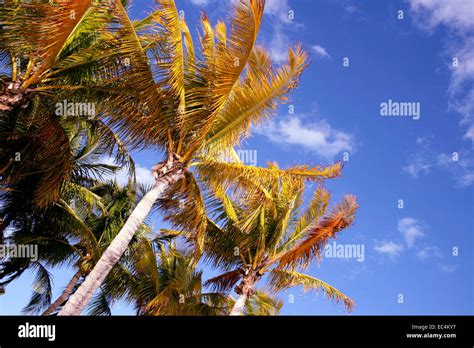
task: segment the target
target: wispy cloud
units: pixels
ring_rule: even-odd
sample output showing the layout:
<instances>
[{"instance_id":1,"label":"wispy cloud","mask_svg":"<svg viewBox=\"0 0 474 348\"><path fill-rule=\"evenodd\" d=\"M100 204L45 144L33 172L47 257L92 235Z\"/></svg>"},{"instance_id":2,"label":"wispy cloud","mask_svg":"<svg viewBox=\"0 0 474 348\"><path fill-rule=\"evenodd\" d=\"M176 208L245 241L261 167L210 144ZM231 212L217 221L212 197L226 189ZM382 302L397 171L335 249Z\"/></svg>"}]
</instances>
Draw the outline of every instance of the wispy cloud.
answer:
<instances>
[{"instance_id":1,"label":"wispy cloud","mask_svg":"<svg viewBox=\"0 0 474 348\"><path fill-rule=\"evenodd\" d=\"M450 39L445 53L449 58L449 65L451 73L451 80L448 89L450 97L450 107L462 115L461 124L467 127L464 137L474 142L474 38L473 1L459 0L452 0L448 1L440 0L405 0L410 4L410 9L415 18L414 23L426 31L431 32L439 26L443 26L449 30L450 34L456 36L457 40Z\"/></svg>"},{"instance_id":2,"label":"wispy cloud","mask_svg":"<svg viewBox=\"0 0 474 348\"><path fill-rule=\"evenodd\" d=\"M323 47L319 45L314 45L312 48L316 56L319 57L326 59L331 59L331 57L328 53L326 49L326 48Z\"/></svg>"},{"instance_id":3,"label":"wispy cloud","mask_svg":"<svg viewBox=\"0 0 474 348\"><path fill-rule=\"evenodd\" d=\"M403 252L404 248L402 244L399 244L392 241L383 241L381 242L377 242L377 243L374 248L374 250L378 253L383 254L389 256L393 258L398 256Z\"/></svg>"},{"instance_id":4,"label":"wispy cloud","mask_svg":"<svg viewBox=\"0 0 474 348\"><path fill-rule=\"evenodd\" d=\"M440 258L441 256L441 254L439 248L435 246L427 246L418 251L416 254L417 257L423 260L434 258Z\"/></svg>"},{"instance_id":5,"label":"wispy cloud","mask_svg":"<svg viewBox=\"0 0 474 348\"><path fill-rule=\"evenodd\" d=\"M277 63L281 63L287 60L288 56L288 48L292 46L292 43L289 37L288 33L304 26L294 18L288 0L267 0L265 5L264 14L271 19L271 38L269 39L268 50L273 60Z\"/></svg>"},{"instance_id":6,"label":"wispy cloud","mask_svg":"<svg viewBox=\"0 0 474 348\"><path fill-rule=\"evenodd\" d=\"M360 12L360 10L356 5L352 4L348 4L344 5L344 12L350 15Z\"/></svg>"},{"instance_id":7,"label":"wispy cloud","mask_svg":"<svg viewBox=\"0 0 474 348\"><path fill-rule=\"evenodd\" d=\"M450 174L454 179L458 187L468 187L474 185L474 156L471 151L464 150L460 151L455 151L451 153L440 153L431 149L431 137L423 136L425 137L418 137L416 140L417 145L419 145L419 150L413 154L410 155L406 165L402 167L402 171L410 175L415 178L427 174L432 170L442 170Z\"/></svg>"},{"instance_id":8,"label":"wispy cloud","mask_svg":"<svg viewBox=\"0 0 474 348\"><path fill-rule=\"evenodd\" d=\"M451 273L457 270L457 265L445 264L439 264L439 266L440 270L446 273Z\"/></svg>"},{"instance_id":9,"label":"wispy cloud","mask_svg":"<svg viewBox=\"0 0 474 348\"><path fill-rule=\"evenodd\" d=\"M458 153L454 157L454 154L449 154L443 153L438 156L437 161L437 165L450 173L455 179L459 187L468 187L474 184L474 159L472 154L463 151Z\"/></svg>"},{"instance_id":10,"label":"wispy cloud","mask_svg":"<svg viewBox=\"0 0 474 348\"><path fill-rule=\"evenodd\" d=\"M269 138L272 142L284 145L298 146L304 149L315 153L321 157L329 159L344 151L352 151L355 147L355 142L351 134L332 128L325 119L315 123L304 123L300 118L293 116L273 123L257 131Z\"/></svg>"},{"instance_id":11,"label":"wispy cloud","mask_svg":"<svg viewBox=\"0 0 474 348\"><path fill-rule=\"evenodd\" d=\"M209 4L209 0L189 0L193 5L200 6L205 6Z\"/></svg>"},{"instance_id":12,"label":"wispy cloud","mask_svg":"<svg viewBox=\"0 0 474 348\"><path fill-rule=\"evenodd\" d=\"M288 4L288 0L266 0L264 12L264 14L276 17L279 20L284 23L291 23L291 18L290 20L289 14L290 8Z\"/></svg>"},{"instance_id":13,"label":"wispy cloud","mask_svg":"<svg viewBox=\"0 0 474 348\"><path fill-rule=\"evenodd\" d=\"M410 217L406 217L398 221L398 225L397 229L403 236L406 245L410 248L414 246L417 239L422 237L424 234L424 228L425 228L424 224L419 221L415 219Z\"/></svg>"},{"instance_id":14,"label":"wispy cloud","mask_svg":"<svg viewBox=\"0 0 474 348\"><path fill-rule=\"evenodd\" d=\"M460 31L470 30L474 28L474 24L472 15L473 11L473 5L471 1L461 0L451 0L447 1L443 0L408 0L412 11L415 13L418 25L427 30L432 30L437 26L442 24L450 28Z\"/></svg>"},{"instance_id":15,"label":"wispy cloud","mask_svg":"<svg viewBox=\"0 0 474 348\"><path fill-rule=\"evenodd\" d=\"M402 168L402 170L410 175L415 178L417 178L421 173L425 173L425 174L429 173L430 169L433 166L421 155L418 154L411 156L408 161L408 164Z\"/></svg>"},{"instance_id":16,"label":"wispy cloud","mask_svg":"<svg viewBox=\"0 0 474 348\"><path fill-rule=\"evenodd\" d=\"M282 63L288 59L288 49L291 44L289 39L287 35L283 31L282 25L276 24L273 28L273 32L271 40L268 47L270 55L276 63Z\"/></svg>"}]
</instances>

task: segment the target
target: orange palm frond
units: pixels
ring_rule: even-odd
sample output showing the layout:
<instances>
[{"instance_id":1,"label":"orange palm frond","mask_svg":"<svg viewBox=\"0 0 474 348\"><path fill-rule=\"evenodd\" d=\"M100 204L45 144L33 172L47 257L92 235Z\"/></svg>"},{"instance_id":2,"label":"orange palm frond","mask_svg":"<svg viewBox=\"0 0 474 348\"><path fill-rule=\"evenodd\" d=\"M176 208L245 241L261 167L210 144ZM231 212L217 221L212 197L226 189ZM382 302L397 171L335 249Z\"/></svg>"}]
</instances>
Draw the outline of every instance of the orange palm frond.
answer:
<instances>
[{"instance_id":1,"label":"orange palm frond","mask_svg":"<svg viewBox=\"0 0 474 348\"><path fill-rule=\"evenodd\" d=\"M335 237L336 233L350 226L354 220L355 216L355 212L358 207L355 196L351 195L346 195L342 202L335 206L330 213L326 215L318 225L309 229L303 240L297 244L273 259L272 262L279 262L278 268L298 266L305 266L315 257L319 257L325 245L329 239Z\"/></svg>"},{"instance_id":2,"label":"orange palm frond","mask_svg":"<svg viewBox=\"0 0 474 348\"><path fill-rule=\"evenodd\" d=\"M82 18L91 4L91 0L66 0L60 2L59 6L51 4L43 4L48 10L44 11L48 14L38 23L39 27L25 28L25 30L35 30L27 34L33 38L37 62L34 73L24 82L23 87L26 88L31 85L37 83L41 75L50 68L52 64L57 58L63 46ZM35 10L41 8L39 4L35 4Z\"/></svg>"}]
</instances>

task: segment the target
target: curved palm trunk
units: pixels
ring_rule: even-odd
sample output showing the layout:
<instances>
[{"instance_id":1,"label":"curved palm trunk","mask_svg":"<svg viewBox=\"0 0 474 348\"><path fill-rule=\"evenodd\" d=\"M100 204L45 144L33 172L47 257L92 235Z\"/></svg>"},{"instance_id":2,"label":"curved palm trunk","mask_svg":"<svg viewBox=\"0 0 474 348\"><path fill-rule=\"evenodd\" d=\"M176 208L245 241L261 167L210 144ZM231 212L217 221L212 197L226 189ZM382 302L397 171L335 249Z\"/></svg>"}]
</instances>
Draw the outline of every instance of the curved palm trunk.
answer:
<instances>
[{"instance_id":1,"label":"curved palm trunk","mask_svg":"<svg viewBox=\"0 0 474 348\"><path fill-rule=\"evenodd\" d=\"M244 275L244 277L241 283L234 289L239 296L232 309L229 315L232 316L239 316L244 315L245 306L249 297L253 295L254 291L254 287L257 281L260 279L261 275L253 271L247 270Z\"/></svg>"},{"instance_id":2,"label":"curved palm trunk","mask_svg":"<svg viewBox=\"0 0 474 348\"><path fill-rule=\"evenodd\" d=\"M247 294L240 294L238 298L233 307L229 315L232 316L240 316L244 314L244 309L248 298Z\"/></svg>"},{"instance_id":3,"label":"curved palm trunk","mask_svg":"<svg viewBox=\"0 0 474 348\"><path fill-rule=\"evenodd\" d=\"M183 177L182 169L179 166L175 168L173 163L167 162L163 167L162 172L166 170L165 174L157 177L155 186L149 191L137 205L120 231L103 254L97 263L76 292L70 298L58 315L80 315L82 311L86 306L91 298L100 286L114 266L119 260L126 250L131 240L150 211L156 201L168 186L176 182Z\"/></svg>"},{"instance_id":4,"label":"curved palm trunk","mask_svg":"<svg viewBox=\"0 0 474 348\"><path fill-rule=\"evenodd\" d=\"M72 292L74 287L82 276L82 272L80 269L73 277L69 282L66 287L62 293L49 307L42 315L43 316L48 316L52 314L61 304L65 302Z\"/></svg>"}]
</instances>

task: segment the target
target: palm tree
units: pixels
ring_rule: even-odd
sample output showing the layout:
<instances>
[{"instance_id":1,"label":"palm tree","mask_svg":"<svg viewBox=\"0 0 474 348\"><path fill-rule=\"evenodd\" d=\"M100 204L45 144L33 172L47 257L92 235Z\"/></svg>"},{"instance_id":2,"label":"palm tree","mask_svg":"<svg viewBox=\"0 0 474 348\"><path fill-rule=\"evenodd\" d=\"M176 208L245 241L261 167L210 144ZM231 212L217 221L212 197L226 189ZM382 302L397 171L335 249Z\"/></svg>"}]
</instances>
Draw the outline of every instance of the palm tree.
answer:
<instances>
[{"instance_id":1,"label":"palm tree","mask_svg":"<svg viewBox=\"0 0 474 348\"><path fill-rule=\"evenodd\" d=\"M38 313L44 310L43 315L51 315L66 302L68 298L77 288L83 279L87 275L116 234L130 213L134 198L134 193L130 185L122 189L115 181L106 183L97 183L94 187L82 189L89 191L87 195L96 197L101 200L95 202L106 202L100 208L87 202L72 189L64 193L58 204L45 211L37 211L29 217L30 224L17 224L12 229L8 238L9 243L30 245L34 244L38 245L38 261L22 260L23 267L12 273L16 260L4 260L1 267L11 272L0 272L0 278L9 278L0 284L6 285L18 277L27 269L35 272L34 292L29 304L24 308L24 313ZM51 304L52 285L48 268L61 265L71 265L75 269L75 273L59 297ZM144 224L140 233L128 247L136 248L138 244L143 242L141 235L149 230ZM125 257L122 262L127 262Z\"/></svg>"},{"instance_id":2,"label":"palm tree","mask_svg":"<svg viewBox=\"0 0 474 348\"><path fill-rule=\"evenodd\" d=\"M81 286L64 307L59 315L78 315L123 253L138 227L159 198L163 198L161 204L166 212L179 210L180 214L166 214L167 218L171 223L182 224L186 215L185 229L194 233L197 257L203 247L206 228L205 207L199 184L194 175L200 178L208 176L265 180L280 176L298 177L313 180L336 177L342 168L338 165L311 168L303 166L287 171L274 168L256 168L236 162L228 163L220 160L222 156L235 155L232 149L248 136L250 128L271 116L279 103L286 101L286 95L295 88L302 72L306 66L307 54L298 46L288 51L288 62L280 68L275 68L271 59L263 48L255 45L264 7L264 0L243 0L233 3L233 12L230 17L230 32L222 21L213 28L204 14L201 19L203 33L200 37L200 55L195 53L192 37L184 19L180 17L173 0L158 0L158 9L145 19L135 25L135 47L143 51L143 56L154 58L151 68L155 79L141 86L139 99L121 94L111 98L106 106L109 124L135 145L152 146L165 153L165 159L152 169L157 182L138 204L118 235ZM127 14L123 9L121 16L126 19Z\"/></svg>"},{"instance_id":3,"label":"palm tree","mask_svg":"<svg viewBox=\"0 0 474 348\"><path fill-rule=\"evenodd\" d=\"M143 68L148 63L141 55L137 55L135 46L129 44L132 23L117 14L117 7L123 8L119 0L107 2L87 0L66 0L59 2L31 2L9 1L0 6L0 172L2 178L2 190L11 190L27 188L34 204L41 207L51 206L58 198L63 185L73 173L73 159L70 139L75 137L74 132L87 132L90 128L109 138L109 146L118 145L119 152L123 146L114 131L98 118L102 106L112 94L122 93L129 95L134 93L145 78L150 80L151 72ZM59 108L66 102L67 107Z\"/></svg>"},{"instance_id":4,"label":"palm tree","mask_svg":"<svg viewBox=\"0 0 474 348\"><path fill-rule=\"evenodd\" d=\"M135 60L135 48L129 46L129 39L126 34L130 32L128 26L132 24L117 15L117 7L122 8L128 1L112 0L107 2L88 0L66 0L59 2L33 2L29 3L14 1L4 3L0 8L0 44L2 67L9 71L2 71L0 83L0 111L12 111L19 108L27 108L36 96L49 97L59 91L80 91L97 92L100 87L106 87L120 77L132 75L124 74L128 65L140 65L139 61ZM124 54L128 59L124 67L123 58ZM138 76L137 70L134 70L134 76Z\"/></svg>"},{"instance_id":5,"label":"palm tree","mask_svg":"<svg viewBox=\"0 0 474 348\"><path fill-rule=\"evenodd\" d=\"M327 211L330 196L329 192L319 185L306 211L301 212L305 189L303 180L273 180L260 185L260 192L250 192L237 188L231 191L231 197L221 189L220 202L215 204L214 212L217 221L209 220L207 235L204 247L205 259L226 272L210 280L205 284L212 285L217 291L228 292L237 284L235 291L239 296L230 315L241 315L249 297L254 293L256 285L262 277L267 276L269 290L275 293L301 284L305 290L320 289L331 299L343 301L348 311L353 307L353 301L342 293L328 284L307 274L301 273L301 269L307 267L314 260L320 259L325 245L330 238L335 238L337 233L351 225L355 217L355 212L358 207L354 196L348 195L338 204Z\"/></svg>"},{"instance_id":6,"label":"palm tree","mask_svg":"<svg viewBox=\"0 0 474 348\"><path fill-rule=\"evenodd\" d=\"M229 308L230 302L228 296L216 292L212 293L204 292L202 286L202 271L195 269L193 253L188 251L179 251L173 244L167 248L163 245L159 245L159 251L155 254L152 248L143 243L143 250L135 265L134 275L136 280L131 287L130 294L134 302L138 315L224 315Z\"/></svg>"},{"instance_id":7,"label":"palm tree","mask_svg":"<svg viewBox=\"0 0 474 348\"><path fill-rule=\"evenodd\" d=\"M142 243L136 243L130 258L123 264L124 268L115 268L101 287L101 295L88 306L92 309L90 313L97 315L110 315L109 302L101 299L113 299L124 298L135 307L137 315L157 316L162 315L172 316L177 315L191 315L196 316L207 315L228 315L235 302L231 297L226 294L217 292L205 292L203 288L202 272L196 268L193 252L189 250L178 250L176 244L171 242L175 235L167 234L158 237L150 241L142 237ZM248 303L246 310L249 315L276 315L281 307L281 301L274 299L262 292L257 292Z\"/></svg>"},{"instance_id":8,"label":"palm tree","mask_svg":"<svg viewBox=\"0 0 474 348\"><path fill-rule=\"evenodd\" d=\"M46 207L37 206L31 193L37 186L37 182L44 178L43 173L34 173L29 175L28 179L22 178L16 182L10 181L4 190L0 191L1 208L0 216L3 226L0 238L1 243L26 244L36 244L41 255L39 260L35 262L28 259L3 259L0 263L0 283L2 287L19 277L27 269L33 270L36 275L35 286L36 290L29 304L24 311L28 313L38 313L51 302L51 283L48 267L73 263L77 271L62 294L46 313L56 308L58 304L62 304L74 287L90 270L112 238L116 234L128 215L133 201L133 195L124 196L124 192L133 192L135 186L133 172L134 164L126 148L106 126L97 121L70 122L66 119L59 119L67 139L71 158L71 174L69 179L63 183L55 203ZM97 181L106 175L113 174L119 167L99 162L112 154L117 147L115 161L131 169L129 187L120 190L111 184L104 184ZM22 168L33 171L38 161L21 161ZM108 221L108 225L113 222L113 230L105 225L96 226L100 219ZM23 120L19 120L15 126L19 133L23 128ZM118 205L119 195L127 205ZM94 216L92 227L89 219ZM121 213L122 219L114 216ZM13 141L10 146L17 146Z\"/></svg>"}]
</instances>

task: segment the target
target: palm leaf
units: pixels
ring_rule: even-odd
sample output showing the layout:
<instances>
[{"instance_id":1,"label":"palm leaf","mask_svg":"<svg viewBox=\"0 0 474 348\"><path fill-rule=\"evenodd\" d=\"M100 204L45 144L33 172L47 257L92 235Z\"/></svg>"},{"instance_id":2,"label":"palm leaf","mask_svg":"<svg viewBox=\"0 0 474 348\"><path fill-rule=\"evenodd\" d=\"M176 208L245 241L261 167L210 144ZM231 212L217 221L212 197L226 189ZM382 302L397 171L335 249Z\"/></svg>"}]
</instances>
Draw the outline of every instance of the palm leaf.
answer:
<instances>
[{"instance_id":1,"label":"palm leaf","mask_svg":"<svg viewBox=\"0 0 474 348\"><path fill-rule=\"evenodd\" d=\"M317 226L310 227L304 238L294 246L276 256L272 261L279 261L279 267L291 267L297 265L306 266L315 257L320 257L322 251L328 240L335 237L336 233L350 226L354 220L355 216L355 212L358 207L355 196L350 195L346 195L342 202L338 204L327 214Z\"/></svg>"},{"instance_id":2,"label":"palm leaf","mask_svg":"<svg viewBox=\"0 0 474 348\"><path fill-rule=\"evenodd\" d=\"M274 292L278 292L296 286L303 286L305 292L311 290L322 290L330 300L334 300L336 303L343 302L347 310L350 311L354 308L354 301L335 288L324 282L314 277L294 271L288 271L275 269L271 271L269 278L269 282Z\"/></svg>"}]
</instances>

